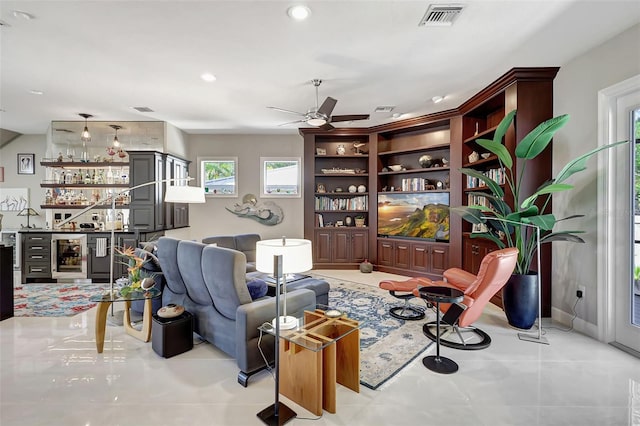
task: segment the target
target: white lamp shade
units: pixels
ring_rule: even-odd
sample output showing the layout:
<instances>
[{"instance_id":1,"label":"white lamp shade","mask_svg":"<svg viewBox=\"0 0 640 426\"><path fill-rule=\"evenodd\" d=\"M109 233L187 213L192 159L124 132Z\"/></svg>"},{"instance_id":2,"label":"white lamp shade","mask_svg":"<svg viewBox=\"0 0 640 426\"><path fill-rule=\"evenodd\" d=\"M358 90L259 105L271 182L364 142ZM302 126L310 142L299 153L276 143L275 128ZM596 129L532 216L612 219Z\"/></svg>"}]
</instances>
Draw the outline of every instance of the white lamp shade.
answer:
<instances>
[{"instance_id":1,"label":"white lamp shade","mask_svg":"<svg viewBox=\"0 0 640 426\"><path fill-rule=\"evenodd\" d=\"M274 272L274 256L278 255L282 255L283 270L280 272L284 274L299 273L311 270L313 266L312 261L312 246L311 241L302 239L292 239L285 238L281 239L263 240L257 242L256 247L256 269L261 272L271 274Z\"/></svg>"},{"instance_id":2,"label":"white lamp shade","mask_svg":"<svg viewBox=\"0 0 640 426\"><path fill-rule=\"evenodd\" d=\"M203 188L199 187L194 187L184 185L186 186L167 186L165 194L165 202L182 203L205 203L205 197Z\"/></svg>"}]
</instances>

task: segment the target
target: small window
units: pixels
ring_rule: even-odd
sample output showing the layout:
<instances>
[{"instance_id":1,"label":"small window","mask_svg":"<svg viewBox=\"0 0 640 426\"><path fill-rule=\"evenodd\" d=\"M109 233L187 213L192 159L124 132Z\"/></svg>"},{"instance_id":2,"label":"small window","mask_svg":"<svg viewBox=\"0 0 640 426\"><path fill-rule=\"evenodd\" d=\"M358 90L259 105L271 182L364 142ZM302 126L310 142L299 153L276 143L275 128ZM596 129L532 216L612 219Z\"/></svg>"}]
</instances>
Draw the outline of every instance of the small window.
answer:
<instances>
[{"instance_id":1,"label":"small window","mask_svg":"<svg viewBox=\"0 0 640 426\"><path fill-rule=\"evenodd\" d=\"M301 161L299 157L297 158L286 157L282 158L262 158L261 159L261 197L301 197Z\"/></svg>"},{"instance_id":2,"label":"small window","mask_svg":"<svg viewBox=\"0 0 640 426\"><path fill-rule=\"evenodd\" d=\"M210 157L198 159L200 167L200 184L204 189L206 196L233 197L237 197L237 157Z\"/></svg>"}]
</instances>

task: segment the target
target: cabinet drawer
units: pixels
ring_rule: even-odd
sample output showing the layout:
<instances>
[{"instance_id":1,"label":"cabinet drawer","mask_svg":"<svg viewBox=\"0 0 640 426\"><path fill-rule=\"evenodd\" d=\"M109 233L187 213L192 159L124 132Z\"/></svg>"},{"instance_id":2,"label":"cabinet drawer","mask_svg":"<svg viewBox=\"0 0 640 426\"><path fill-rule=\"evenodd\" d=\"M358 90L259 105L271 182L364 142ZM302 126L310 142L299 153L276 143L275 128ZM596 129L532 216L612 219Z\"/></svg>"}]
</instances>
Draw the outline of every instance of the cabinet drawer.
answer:
<instances>
[{"instance_id":1,"label":"cabinet drawer","mask_svg":"<svg viewBox=\"0 0 640 426\"><path fill-rule=\"evenodd\" d=\"M25 261L32 262L48 262L50 259L50 253L48 252L30 252L25 254Z\"/></svg>"},{"instance_id":2,"label":"cabinet drawer","mask_svg":"<svg viewBox=\"0 0 640 426\"><path fill-rule=\"evenodd\" d=\"M24 251L26 256L29 256L29 254L44 253L49 254L51 250L50 242L32 242L25 244Z\"/></svg>"},{"instance_id":3,"label":"cabinet drawer","mask_svg":"<svg viewBox=\"0 0 640 426\"><path fill-rule=\"evenodd\" d=\"M35 243L38 244L46 245L50 244L51 240L49 236L43 235L31 235L27 234L26 236L25 234L24 240L25 244Z\"/></svg>"},{"instance_id":4,"label":"cabinet drawer","mask_svg":"<svg viewBox=\"0 0 640 426\"><path fill-rule=\"evenodd\" d=\"M31 278L47 278L51 277L51 268L49 263L40 263L30 262L25 264L26 271L26 275Z\"/></svg>"}]
</instances>

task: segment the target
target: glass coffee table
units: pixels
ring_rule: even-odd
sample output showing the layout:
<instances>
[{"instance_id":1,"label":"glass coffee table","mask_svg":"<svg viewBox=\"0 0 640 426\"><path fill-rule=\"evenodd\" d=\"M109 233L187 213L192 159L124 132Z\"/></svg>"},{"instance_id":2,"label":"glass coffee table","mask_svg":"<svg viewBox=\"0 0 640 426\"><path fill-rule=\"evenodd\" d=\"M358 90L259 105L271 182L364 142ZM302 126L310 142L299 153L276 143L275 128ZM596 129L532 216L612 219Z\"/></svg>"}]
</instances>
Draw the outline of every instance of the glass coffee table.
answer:
<instances>
[{"instance_id":1,"label":"glass coffee table","mask_svg":"<svg viewBox=\"0 0 640 426\"><path fill-rule=\"evenodd\" d=\"M95 329L97 353L103 353L107 315L108 310L113 302L125 302L125 306L123 323L126 333L136 338L145 342L149 341L151 337L152 309L152 299L160 297L162 292L158 289L152 288L148 290L133 291L124 297L116 290L112 292L108 291L104 293L91 296L89 301L97 302L97 308ZM143 320L142 327L139 331L131 325L130 310L131 302L136 300L144 300Z\"/></svg>"},{"instance_id":2,"label":"glass coffee table","mask_svg":"<svg viewBox=\"0 0 640 426\"><path fill-rule=\"evenodd\" d=\"M279 364L280 378L279 389L280 393L316 415L322 415L323 409L331 413L336 413L336 382L359 393L360 347L360 337L359 330L366 322L350 318L345 315L326 306L318 305L314 311L305 311L303 315L299 316L295 328L279 331L282 341L280 345ZM275 327L270 323L265 323L258 328L263 332L275 336Z\"/></svg>"}]
</instances>

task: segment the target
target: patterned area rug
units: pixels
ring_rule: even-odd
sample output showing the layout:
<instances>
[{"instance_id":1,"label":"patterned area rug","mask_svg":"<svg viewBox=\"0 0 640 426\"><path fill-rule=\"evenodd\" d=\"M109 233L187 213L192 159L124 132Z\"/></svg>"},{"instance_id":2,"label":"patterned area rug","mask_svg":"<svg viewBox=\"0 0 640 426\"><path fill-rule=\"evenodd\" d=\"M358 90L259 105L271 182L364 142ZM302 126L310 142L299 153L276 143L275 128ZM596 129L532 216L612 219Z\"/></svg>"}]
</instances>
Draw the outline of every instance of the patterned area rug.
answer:
<instances>
[{"instance_id":1,"label":"patterned area rug","mask_svg":"<svg viewBox=\"0 0 640 426\"><path fill-rule=\"evenodd\" d=\"M96 305L96 304L89 301L90 296L98 293L104 290L106 284L26 284L14 287L14 315L17 317L49 317L72 316L90 309Z\"/></svg>"},{"instance_id":2,"label":"patterned area rug","mask_svg":"<svg viewBox=\"0 0 640 426\"><path fill-rule=\"evenodd\" d=\"M360 380L361 384L371 389L376 389L394 376L403 368L426 350L433 343L422 333L422 326L426 320L410 321L399 320L390 316L389 308L402 302L385 291L371 286L325 277L315 273L313 275L326 280L332 286L329 295L329 305L346 313L348 317L356 319L366 319L366 323L361 330L361 363ZM416 299L411 303L418 307L425 307L421 300ZM427 311L427 318L434 316Z\"/></svg>"}]
</instances>

